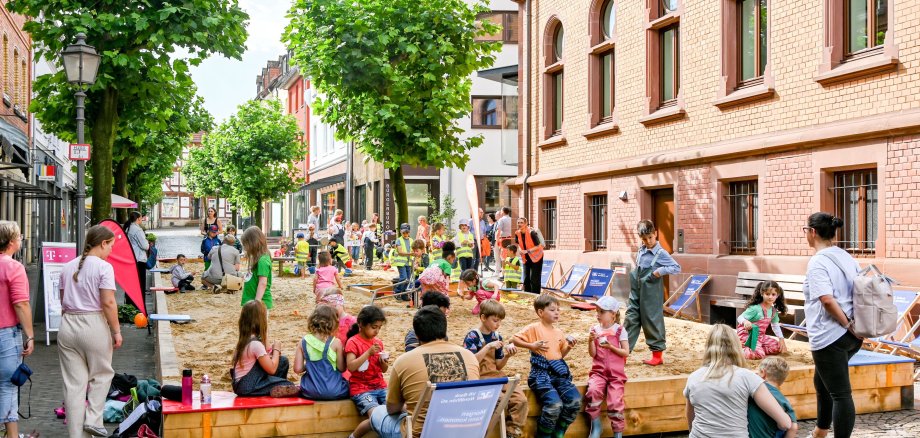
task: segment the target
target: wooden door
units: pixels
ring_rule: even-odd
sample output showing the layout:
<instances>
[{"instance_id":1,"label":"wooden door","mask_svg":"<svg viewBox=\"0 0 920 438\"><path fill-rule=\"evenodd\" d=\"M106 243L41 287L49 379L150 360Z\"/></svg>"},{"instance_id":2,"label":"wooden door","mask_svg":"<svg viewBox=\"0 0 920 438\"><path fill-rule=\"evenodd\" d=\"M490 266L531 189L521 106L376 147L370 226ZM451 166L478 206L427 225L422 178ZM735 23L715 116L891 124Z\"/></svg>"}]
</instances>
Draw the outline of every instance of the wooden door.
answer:
<instances>
[{"instance_id":1,"label":"wooden door","mask_svg":"<svg viewBox=\"0 0 920 438\"><path fill-rule=\"evenodd\" d=\"M652 191L653 220L658 231L658 239L663 249L673 254L674 242L674 213L675 209L673 189L667 189L661 189ZM665 295L665 300L669 293L669 278L666 276L663 280Z\"/></svg>"}]
</instances>

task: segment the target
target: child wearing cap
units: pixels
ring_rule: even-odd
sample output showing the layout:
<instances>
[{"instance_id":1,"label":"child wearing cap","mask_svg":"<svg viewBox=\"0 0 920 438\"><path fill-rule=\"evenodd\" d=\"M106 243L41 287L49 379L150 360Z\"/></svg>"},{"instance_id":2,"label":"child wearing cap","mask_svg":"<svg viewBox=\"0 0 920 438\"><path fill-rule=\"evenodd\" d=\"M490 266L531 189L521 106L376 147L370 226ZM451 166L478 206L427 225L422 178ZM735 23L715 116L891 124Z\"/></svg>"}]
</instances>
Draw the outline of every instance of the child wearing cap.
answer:
<instances>
[{"instance_id":1,"label":"child wearing cap","mask_svg":"<svg viewBox=\"0 0 920 438\"><path fill-rule=\"evenodd\" d=\"M455 239L456 250L456 255L461 272L465 270L473 268L474 260L474 256L473 251L475 238L470 231L469 223L469 219L460 219L459 230L460 230Z\"/></svg>"},{"instance_id":2,"label":"child wearing cap","mask_svg":"<svg viewBox=\"0 0 920 438\"><path fill-rule=\"evenodd\" d=\"M206 271L210 266L211 262L210 257L211 248L221 244L221 240L217 237L218 233L218 229L217 225L209 225L206 237L201 241L200 249L203 256L204 265Z\"/></svg>"},{"instance_id":3,"label":"child wearing cap","mask_svg":"<svg viewBox=\"0 0 920 438\"><path fill-rule=\"evenodd\" d=\"M295 263L299 270L302 279L306 279L307 268L306 264L310 259L310 244L305 239L305 235L302 233L297 233L296 237L297 241L295 248Z\"/></svg>"},{"instance_id":4,"label":"child wearing cap","mask_svg":"<svg viewBox=\"0 0 920 438\"><path fill-rule=\"evenodd\" d=\"M627 379L625 372L625 364L629 351L629 343L627 331L619 324L620 316L620 304L613 296L603 296L595 303L596 307L598 324L592 327L589 332L588 352L594 361L589 375L587 390L584 397L585 412L591 420L590 438L600 438L602 429L600 410L602 402L606 400L607 408L607 415L616 438L621 438L625 427L625 411L624 392Z\"/></svg>"},{"instance_id":5,"label":"child wearing cap","mask_svg":"<svg viewBox=\"0 0 920 438\"><path fill-rule=\"evenodd\" d=\"M396 267L399 275L397 284L394 288L394 293L398 294L406 291L407 287L409 286L408 281L411 277L412 261L412 240L409 235L411 229L408 223L403 223L400 227L400 236L396 241L394 245L396 255L390 258L392 266ZM408 296L401 295L396 298L402 301L410 301Z\"/></svg>"}]
</instances>

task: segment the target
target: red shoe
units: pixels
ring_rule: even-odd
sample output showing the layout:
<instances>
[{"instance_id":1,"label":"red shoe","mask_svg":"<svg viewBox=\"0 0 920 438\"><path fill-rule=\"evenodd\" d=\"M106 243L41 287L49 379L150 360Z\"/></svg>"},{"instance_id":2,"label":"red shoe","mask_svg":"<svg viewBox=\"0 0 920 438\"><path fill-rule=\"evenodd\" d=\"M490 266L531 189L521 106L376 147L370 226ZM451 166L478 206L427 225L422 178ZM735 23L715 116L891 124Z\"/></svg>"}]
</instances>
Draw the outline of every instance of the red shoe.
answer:
<instances>
[{"instance_id":1,"label":"red shoe","mask_svg":"<svg viewBox=\"0 0 920 438\"><path fill-rule=\"evenodd\" d=\"M662 356L664 351L652 351L652 358L649 360L642 361L646 364L652 366L657 366L663 364L663 360Z\"/></svg>"}]
</instances>

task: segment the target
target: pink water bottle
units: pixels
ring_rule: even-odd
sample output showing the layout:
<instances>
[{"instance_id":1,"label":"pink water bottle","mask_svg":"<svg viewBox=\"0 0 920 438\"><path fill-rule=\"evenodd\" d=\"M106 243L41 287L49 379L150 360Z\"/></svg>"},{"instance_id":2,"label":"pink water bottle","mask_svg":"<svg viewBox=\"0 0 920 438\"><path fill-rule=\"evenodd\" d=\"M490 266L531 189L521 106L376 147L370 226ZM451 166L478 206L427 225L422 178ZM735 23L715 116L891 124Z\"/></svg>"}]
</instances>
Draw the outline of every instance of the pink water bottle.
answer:
<instances>
[{"instance_id":1,"label":"pink water bottle","mask_svg":"<svg viewBox=\"0 0 920 438\"><path fill-rule=\"evenodd\" d=\"M184 369L182 373L181 389L182 393L182 405L191 406L193 403L193 398L192 394L193 388L192 369Z\"/></svg>"}]
</instances>

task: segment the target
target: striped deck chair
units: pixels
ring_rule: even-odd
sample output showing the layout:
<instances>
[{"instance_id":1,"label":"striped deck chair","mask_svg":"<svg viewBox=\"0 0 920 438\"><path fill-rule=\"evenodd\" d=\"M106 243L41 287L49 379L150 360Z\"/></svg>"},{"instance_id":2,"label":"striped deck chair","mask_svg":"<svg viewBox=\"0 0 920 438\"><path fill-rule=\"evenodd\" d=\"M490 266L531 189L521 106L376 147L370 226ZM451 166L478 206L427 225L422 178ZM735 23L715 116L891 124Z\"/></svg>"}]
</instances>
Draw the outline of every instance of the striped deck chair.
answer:
<instances>
[{"instance_id":1,"label":"striped deck chair","mask_svg":"<svg viewBox=\"0 0 920 438\"><path fill-rule=\"evenodd\" d=\"M705 274L696 274L690 276L678 289L679 293L672 294L664 304L664 312L668 315L677 318L683 318L699 322L703 321L700 306L699 294L703 288L710 280L712 276ZM684 313L688 307L695 304L696 310L696 316L691 316Z\"/></svg>"},{"instance_id":2,"label":"striped deck chair","mask_svg":"<svg viewBox=\"0 0 920 438\"><path fill-rule=\"evenodd\" d=\"M542 289L551 293L567 297L575 293L580 293L583 287L584 280L585 280L592 269L590 266L583 264L575 264L569 271L562 284L558 287L545 287Z\"/></svg>"},{"instance_id":3,"label":"striped deck chair","mask_svg":"<svg viewBox=\"0 0 920 438\"><path fill-rule=\"evenodd\" d=\"M573 303L570 307L580 310L594 310L596 306L592 302L608 294L612 286L612 282L614 275L613 269L596 268L592 268L590 273L580 294L570 294L569 296L581 301L588 301L583 303Z\"/></svg>"}]
</instances>

